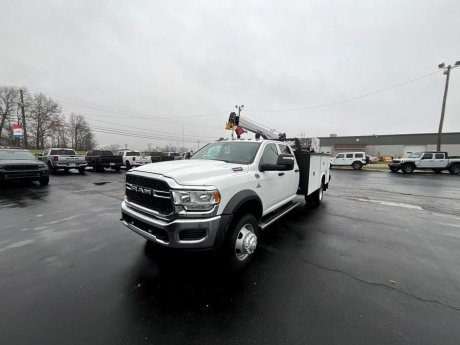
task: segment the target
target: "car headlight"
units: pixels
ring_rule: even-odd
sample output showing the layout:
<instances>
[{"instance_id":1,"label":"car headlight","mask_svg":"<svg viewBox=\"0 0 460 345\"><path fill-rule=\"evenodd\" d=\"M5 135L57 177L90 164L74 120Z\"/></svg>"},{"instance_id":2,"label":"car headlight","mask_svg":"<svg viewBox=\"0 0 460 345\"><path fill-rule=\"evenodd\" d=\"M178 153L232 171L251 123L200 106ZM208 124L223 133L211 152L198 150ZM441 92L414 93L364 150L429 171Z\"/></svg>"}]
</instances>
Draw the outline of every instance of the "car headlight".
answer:
<instances>
[{"instance_id":1,"label":"car headlight","mask_svg":"<svg viewBox=\"0 0 460 345\"><path fill-rule=\"evenodd\" d=\"M172 191L174 203L177 206L183 206L185 210L192 211L207 211L212 209L212 207L220 202L220 193L216 190L207 191L177 190Z\"/></svg>"}]
</instances>

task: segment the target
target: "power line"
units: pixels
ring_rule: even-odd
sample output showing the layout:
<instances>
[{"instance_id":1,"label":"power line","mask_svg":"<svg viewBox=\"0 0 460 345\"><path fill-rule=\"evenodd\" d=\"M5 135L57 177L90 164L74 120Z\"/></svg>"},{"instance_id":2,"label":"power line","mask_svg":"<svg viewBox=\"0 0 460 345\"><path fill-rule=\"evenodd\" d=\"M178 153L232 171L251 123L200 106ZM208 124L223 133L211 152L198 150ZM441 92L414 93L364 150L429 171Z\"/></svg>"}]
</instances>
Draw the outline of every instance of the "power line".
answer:
<instances>
[{"instance_id":1,"label":"power line","mask_svg":"<svg viewBox=\"0 0 460 345\"><path fill-rule=\"evenodd\" d=\"M118 124L111 122L93 119L91 118L85 118L87 121L92 122L92 121L107 124L114 126L117 126L125 128L137 129L143 131L143 132L148 131L147 135L148 134L154 133L165 134L172 134L173 136L177 135L177 137L181 137L182 139L182 134L176 132L160 131L156 131L146 130L144 126L144 128L126 125L122 124ZM184 134L184 137L188 137L196 139L197 138L203 138L203 136L192 135Z\"/></svg>"},{"instance_id":2,"label":"power line","mask_svg":"<svg viewBox=\"0 0 460 345\"><path fill-rule=\"evenodd\" d=\"M72 98L58 95L50 93L46 93L49 95L56 98L66 100L72 103L79 104L85 107L111 113L117 113L121 115L126 115L132 117L135 115L139 118L149 119L156 120L163 120L185 118L189 118L204 117L213 116L223 114L227 114L229 111L224 111L205 113L190 115L180 115L168 114L168 116L152 116L152 114L142 113L126 110L121 109L105 105L79 100Z\"/></svg>"},{"instance_id":3,"label":"power line","mask_svg":"<svg viewBox=\"0 0 460 345\"><path fill-rule=\"evenodd\" d=\"M348 102L367 97L380 93L382 93L393 89L398 88L417 81L426 78L435 74L439 73L439 71L435 71L430 73L392 86L357 96L345 99L324 104L317 105L291 109L264 110L256 110L252 109L249 111L256 112L288 112L305 111L310 110L327 107Z\"/></svg>"}]
</instances>

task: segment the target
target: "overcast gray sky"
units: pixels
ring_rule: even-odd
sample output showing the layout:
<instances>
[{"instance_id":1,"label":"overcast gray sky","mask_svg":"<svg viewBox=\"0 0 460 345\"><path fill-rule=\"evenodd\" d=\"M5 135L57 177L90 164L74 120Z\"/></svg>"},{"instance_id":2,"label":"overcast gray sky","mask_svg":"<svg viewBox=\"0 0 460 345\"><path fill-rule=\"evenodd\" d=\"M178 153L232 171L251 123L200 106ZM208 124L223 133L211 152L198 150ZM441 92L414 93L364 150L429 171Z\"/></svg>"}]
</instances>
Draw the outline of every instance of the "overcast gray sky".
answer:
<instances>
[{"instance_id":1,"label":"overcast gray sky","mask_svg":"<svg viewBox=\"0 0 460 345\"><path fill-rule=\"evenodd\" d=\"M96 133L100 146L116 143L142 149L149 144L179 144L183 134L188 146L231 134L223 129L228 116L236 104L245 104L244 116L296 137L303 131L307 136L350 135L437 132L445 80L442 71L402 86L347 102L342 101L399 85L437 71L439 62L453 63L460 59L460 0L312 1L82 1L0 0L0 85L27 86L33 92L43 92L61 103L65 114L78 111L96 128L127 130L159 137L165 140ZM460 131L460 68L452 70L444 132Z\"/></svg>"}]
</instances>

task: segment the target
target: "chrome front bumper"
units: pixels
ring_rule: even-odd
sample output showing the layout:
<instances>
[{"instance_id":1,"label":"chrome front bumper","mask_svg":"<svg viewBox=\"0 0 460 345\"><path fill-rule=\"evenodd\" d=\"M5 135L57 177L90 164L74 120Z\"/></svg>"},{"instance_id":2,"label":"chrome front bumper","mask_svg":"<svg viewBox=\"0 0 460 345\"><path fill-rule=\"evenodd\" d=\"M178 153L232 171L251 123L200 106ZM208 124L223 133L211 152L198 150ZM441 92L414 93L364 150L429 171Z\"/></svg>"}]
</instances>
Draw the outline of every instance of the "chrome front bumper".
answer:
<instances>
[{"instance_id":1,"label":"chrome front bumper","mask_svg":"<svg viewBox=\"0 0 460 345\"><path fill-rule=\"evenodd\" d=\"M175 248L194 249L201 249L212 248L215 244L221 218L221 216L215 216L211 218L191 219L176 219L171 221L167 221L156 218L138 211L131 207L124 201L122 203L122 223L134 232L147 239L167 247ZM187 240L180 238L180 233L188 230L199 230L205 232L205 236L199 239Z\"/></svg>"}]
</instances>

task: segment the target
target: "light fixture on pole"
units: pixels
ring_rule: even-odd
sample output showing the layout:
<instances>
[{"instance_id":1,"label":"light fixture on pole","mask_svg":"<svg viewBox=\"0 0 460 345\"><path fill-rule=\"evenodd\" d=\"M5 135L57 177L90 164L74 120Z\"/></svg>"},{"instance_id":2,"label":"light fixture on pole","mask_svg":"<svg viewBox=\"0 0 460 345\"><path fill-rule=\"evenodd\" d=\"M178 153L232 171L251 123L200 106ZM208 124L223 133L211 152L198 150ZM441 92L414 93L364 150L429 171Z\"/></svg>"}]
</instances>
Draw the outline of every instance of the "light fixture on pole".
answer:
<instances>
[{"instance_id":1,"label":"light fixture on pole","mask_svg":"<svg viewBox=\"0 0 460 345\"><path fill-rule=\"evenodd\" d=\"M450 74L450 70L452 69L460 66L460 61L456 61L454 65L450 65L446 66L444 62L438 65L439 68L444 70L444 74L446 75L446 79L445 88L442 106L441 116L438 133L437 140L437 151L441 151L442 137L442 130L444 119L445 110L447 97L449 82Z\"/></svg>"}]
</instances>

